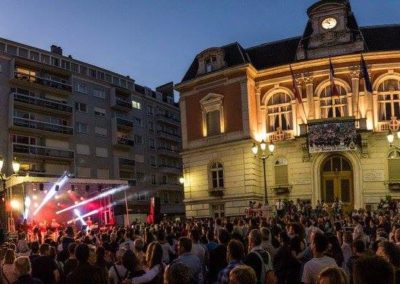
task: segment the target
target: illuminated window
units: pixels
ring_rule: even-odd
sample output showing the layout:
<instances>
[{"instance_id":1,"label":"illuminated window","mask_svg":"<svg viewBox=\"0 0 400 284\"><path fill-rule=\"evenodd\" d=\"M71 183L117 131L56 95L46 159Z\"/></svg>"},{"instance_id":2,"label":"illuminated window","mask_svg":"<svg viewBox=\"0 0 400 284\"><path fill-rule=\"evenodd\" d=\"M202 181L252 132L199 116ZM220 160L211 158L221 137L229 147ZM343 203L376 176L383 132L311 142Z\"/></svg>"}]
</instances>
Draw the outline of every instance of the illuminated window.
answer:
<instances>
[{"instance_id":1,"label":"illuminated window","mask_svg":"<svg viewBox=\"0 0 400 284\"><path fill-rule=\"evenodd\" d=\"M285 93L276 93L268 100L267 105L267 118L268 132L274 132L279 128L282 130L293 130L292 121L292 110L291 99L289 95Z\"/></svg>"},{"instance_id":2,"label":"illuminated window","mask_svg":"<svg viewBox=\"0 0 400 284\"><path fill-rule=\"evenodd\" d=\"M331 96L332 90L331 85L329 85L324 88L320 94L320 98L321 118L330 118L343 117L348 115L347 104L347 96L346 91L341 85L335 85L338 92L338 95L334 97Z\"/></svg>"},{"instance_id":3,"label":"illuminated window","mask_svg":"<svg viewBox=\"0 0 400 284\"><path fill-rule=\"evenodd\" d=\"M400 81L395 79L388 79L383 82L378 88L378 115L379 121L390 121L393 116L400 118Z\"/></svg>"},{"instance_id":4,"label":"illuminated window","mask_svg":"<svg viewBox=\"0 0 400 284\"><path fill-rule=\"evenodd\" d=\"M137 101L133 100L132 101L132 107L136 109L139 109L140 111L141 107L141 103Z\"/></svg>"},{"instance_id":5,"label":"illuminated window","mask_svg":"<svg viewBox=\"0 0 400 284\"><path fill-rule=\"evenodd\" d=\"M210 169L212 189L219 189L224 187L224 172L223 167L221 163L217 162L218 163L213 163Z\"/></svg>"},{"instance_id":6,"label":"illuminated window","mask_svg":"<svg viewBox=\"0 0 400 284\"><path fill-rule=\"evenodd\" d=\"M390 153L388 157L388 165L389 181L400 181L400 151L395 150L395 151L390 152Z\"/></svg>"},{"instance_id":7,"label":"illuminated window","mask_svg":"<svg viewBox=\"0 0 400 284\"><path fill-rule=\"evenodd\" d=\"M275 163L275 168L274 166L275 172L275 185L288 185L288 163L286 159L284 158L279 158Z\"/></svg>"},{"instance_id":8,"label":"illuminated window","mask_svg":"<svg viewBox=\"0 0 400 284\"><path fill-rule=\"evenodd\" d=\"M204 137L209 136L217 135L225 132L224 121L223 100L223 96L218 94L210 94L201 99L200 102L202 110L202 123L203 135Z\"/></svg>"}]
</instances>

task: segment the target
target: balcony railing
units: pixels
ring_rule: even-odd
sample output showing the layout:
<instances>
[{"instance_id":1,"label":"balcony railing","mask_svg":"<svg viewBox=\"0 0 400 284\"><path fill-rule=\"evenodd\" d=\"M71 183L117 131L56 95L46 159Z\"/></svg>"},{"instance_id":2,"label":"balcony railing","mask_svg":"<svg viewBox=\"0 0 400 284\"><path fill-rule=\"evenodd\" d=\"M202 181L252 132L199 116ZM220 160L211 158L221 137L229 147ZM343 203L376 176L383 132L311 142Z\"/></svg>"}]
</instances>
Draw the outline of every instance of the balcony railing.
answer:
<instances>
[{"instance_id":1,"label":"balcony railing","mask_svg":"<svg viewBox=\"0 0 400 284\"><path fill-rule=\"evenodd\" d=\"M13 151L14 153L30 155L35 156L48 157L66 159L73 159L74 157L74 152L72 151L55 149L42 146L26 144L18 143L13 143Z\"/></svg>"},{"instance_id":2,"label":"balcony railing","mask_svg":"<svg viewBox=\"0 0 400 284\"><path fill-rule=\"evenodd\" d=\"M52 132L69 135L73 135L73 128L69 126L54 124L40 121L22 118L18 117L14 117L13 121L15 126L41 130L45 131Z\"/></svg>"},{"instance_id":3,"label":"balcony railing","mask_svg":"<svg viewBox=\"0 0 400 284\"><path fill-rule=\"evenodd\" d=\"M124 158L119 158L119 164L124 166L133 167L135 166L135 160L128 159Z\"/></svg>"},{"instance_id":4,"label":"balcony railing","mask_svg":"<svg viewBox=\"0 0 400 284\"><path fill-rule=\"evenodd\" d=\"M179 141L181 140L181 136L177 134L168 132L163 130L158 130L160 131L157 131L159 137L162 138L174 141Z\"/></svg>"},{"instance_id":5,"label":"balcony railing","mask_svg":"<svg viewBox=\"0 0 400 284\"><path fill-rule=\"evenodd\" d=\"M129 120L123 118L117 117L116 120L118 126L129 127L129 128L133 128L133 122Z\"/></svg>"},{"instance_id":6,"label":"balcony railing","mask_svg":"<svg viewBox=\"0 0 400 284\"><path fill-rule=\"evenodd\" d=\"M158 147L157 149L159 154L162 155L171 156L175 157L179 156L179 152L180 151L169 148L165 147Z\"/></svg>"},{"instance_id":7,"label":"balcony railing","mask_svg":"<svg viewBox=\"0 0 400 284\"><path fill-rule=\"evenodd\" d=\"M14 74L14 78L19 80L26 81L34 83L53 88L69 92L72 92L72 88L71 84L66 81L61 82L46 78L44 78L32 75L24 74L26 73L15 72Z\"/></svg>"},{"instance_id":8,"label":"balcony railing","mask_svg":"<svg viewBox=\"0 0 400 284\"><path fill-rule=\"evenodd\" d=\"M115 100L116 105L124 108L131 109L132 109L132 104L128 101L123 100L118 98L116 98L116 102Z\"/></svg>"},{"instance_id":9,"label":"balcony railing","mask_svg":"<svg viewBox=\"0 0 400 284\"><path fill-rule=\"evenodd\" d=\"M134 140L128 139L130 138L122 137L117 137L117 144L122 145L130 146L134 146Z\"/></svg>"},{"instance_id":10,"label":"balcony railing","mask_svg":"<svg viewBox=\"0 0 400 284\"><path fill-rule=\"evenodd\" d=\"M15 101L37 106L53 110L70 113L74 112L72 106L54 101L49 100L31 96L24 95L19 93L13 93L13 96Z\"/></svg>"},{"instance_id":11,"label":"balcony railing","mask_svg":"<svg viewBox=\"0 0 400 284\"><path fill-rule=\"evenodd\" d=\"M224 196L224 189L219 188L216 188L209 190L209 195L213 197L220 197Z\"/></svg>"},{"instance_id":12,"label":"balcony railing","mask_svg":"<svg viewBox=\"0 0 400 284\"><path fill-rule=\"evenodd\" d=\"M157 114L156 116L158 121L164 122L167 123L174 125L180 125L180 120L170 116L168 116L164 114Z\"/></svg>"}]
</instances>

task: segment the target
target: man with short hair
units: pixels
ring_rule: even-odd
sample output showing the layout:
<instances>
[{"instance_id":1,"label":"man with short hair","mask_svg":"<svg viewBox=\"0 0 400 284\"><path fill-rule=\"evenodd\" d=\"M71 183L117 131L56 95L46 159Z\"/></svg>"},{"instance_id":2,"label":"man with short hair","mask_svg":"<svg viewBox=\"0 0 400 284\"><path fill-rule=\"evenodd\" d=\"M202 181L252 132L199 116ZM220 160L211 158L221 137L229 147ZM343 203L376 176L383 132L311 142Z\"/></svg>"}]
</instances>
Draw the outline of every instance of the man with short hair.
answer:
<instances>
[{"instance_id":1,"label":"man with short hair","mask_svg":"<svg viewBox=\"0 0 400 284\"><path fill-rule=\"evenodd\" d=\"M68 252L69 256L64 265L64 275L66 276L76 268L78 264L78 261L75 256L75 250L77 245L74 241L74 243L70 243L68 246Z\"/></svg>"},{"instance_id":2,"label":"man with short hair","mask_svg":"<svg viewBox=\"0 0 400 284\"><path fill-rule=\"evenodd\" d=\"M178 246L178 253L179 257L171 263L175 263L179 262L184 264L189 267L191 274L191 276L193 283L202 284L204 279L203 276L202 269L202 265L199 258L191 252L192 250L192 240L186 237L182 237L179 239Z\"/></svg>"},{"instance_id":3,"label":"man with short hair","mask_svg":"<svg viewBox=\"0 0 400 284\"><path fill-rule=\"evenodd\" d=\"M272 244L270 238L270 231L268 228L264 227L263 227L259 230L261 231L262 239L261 247L270 254L271 258L273 259L276 253L276 250Z\"/></svg>"},{"instance_id":4,"label":"man with short hair","mask_svg":"<svg viewBox=\"0 0 400 284\"><path fill-rule=\"evenodd\" d=\"M355 262L353 274L353 283L356 284L395 284L395 278L394 269L392 265L386 261L382 257L376 256L363 256Z\"/></svg>"},{"instance_id":5,"label":"man with short hair","mask_svg":"<svg viewBox=\"0 0 400 284\"><path fill-rule=\"evenodd\" d=\"M57 265L54 260L50 255L50 245L45 243L40 246L39 250L40 256L36 258L32 261L32 276L41 280L45 284L53 284L58 282L60 278L60 274Z\"/></svg>"},{"instance_id":6,"label":"man with short hair","mask_svg":"<svg viewBox=\"0 0 400 284\"><path fill-rule=\"evenodd\" d=\"M351 283L352 281L353 268L356 261L365 254L365 250L366 251L364 242L361 240L357 240L353 242L352 247L352 252L353 254L349 259L346 264L347 271L349 272L350 280Z\"/></svg>"},{"instance_id":7,"label":"man with short hair","mask_svg":"<svg viewBox=\"0 0 400 284\"><path fill-rule=\"evenodd\" d=\"M238 265L232 270L231 271L229 275L229 283L232 284L256 284L257 280L256 275L254 271L251 267L244 265Z\"/></svg>"},{"instance_id":8,"label":"man with short hair","mask_svg":"<svg viewBox=\"0 0 400 284\"><path fill-rule=\"evenodd\" d=\"M336 261L332 258L325 255L325 253L328 248L329 243L328 239L324 234L317 232L314 236L311 245L311 249L313 254L313 258L305 263L302 278L302 282L305 284L312 284L317 283L319 273L326 268L331 267L337 267Z\"/></svg>"},{"instance_id":9,"label":"man with short hair","mask_svg":"<svg viewBox=\"0 0 400 284\"><path fill-rule=\"evenodd\" d=\"M227 259L228 263L227 267L220 271L218 278L218 284L228 284L229 282L229 272L237 266L242 264L242 261L244 257L244 249L243 245L240 241L236 240L232 240L228 243L227 254Z\"/></svg>"},{"instance_id":10,"label":"man with short hair","mask_svg":"<svg viewBox=\"0 0 400 284\"><path fill-rule=\"evenodd\" d=\"M191 273L189 267L188 268L185 264L178 262L177 263L169 264L171 265L167 266L164 272L164 284L191 284L192 282Z\"/></svg>"},{"instance_id":11,"label":"man with short hair","mask_svg":"<svg viewBox=\"0 0 400 284\"><path fill-rule=\"evenodd\" d=\"M15 271L18 276L18 280L12 284L24 284L28 283L33 284L43 284L43 283L40 279L34 278L31 275L31 263L28 257L24 256L20 256L22 257L19 257L15 260L14 265Z\"/></svg>"},{"instance_id":12,"label":"man with short hair","mask_svg":"<svg viewBox=\"0 0 400 284\"><path fill-rule=\"evenodd\" d=\"M262 235L259 229L254 229L250 231L248 238L248 250L249 252L244 261L245 264L253 268L256 274L257 279L258 283L272 282L274 278L274 273L272 265L272 261L271 257L268 252L264 250L261 246L262 242Z\"/></svg>"},{"instance_id":13,"label":"man with short hair","mask_svg":"<svg viewBox=\"0 0 400 284\"><path fill-rule=\"evenodd\" d=\"M200 243L200 233L198 229L195 228L191 230L190 234L190 238L192 241L192 251L191 251L194 255L198 256L202 265L204 265L205 257L205 253L206 253L204 248Z\"/></svg>"}]
</instances>

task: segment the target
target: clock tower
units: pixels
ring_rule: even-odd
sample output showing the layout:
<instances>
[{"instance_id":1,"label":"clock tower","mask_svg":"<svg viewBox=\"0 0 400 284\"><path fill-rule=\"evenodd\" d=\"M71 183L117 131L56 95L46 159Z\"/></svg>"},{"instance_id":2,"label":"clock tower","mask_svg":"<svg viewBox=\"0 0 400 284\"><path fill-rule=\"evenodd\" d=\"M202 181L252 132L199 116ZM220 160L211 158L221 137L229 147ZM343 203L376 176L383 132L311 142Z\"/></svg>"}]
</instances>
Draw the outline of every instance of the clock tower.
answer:
<instances>
[{"instance_id":1,"label":"clock tower","mask_svg":"<svg viewBox=\"0 0 400 284\"><path fill-rule=\"evenodd\" d=\"M321 0L310 7L307 11L309 18L305 31L299 45L296 56L298 60L320 58L364 51L364 41L348 0Z\"/></svg>"}]
</instances>

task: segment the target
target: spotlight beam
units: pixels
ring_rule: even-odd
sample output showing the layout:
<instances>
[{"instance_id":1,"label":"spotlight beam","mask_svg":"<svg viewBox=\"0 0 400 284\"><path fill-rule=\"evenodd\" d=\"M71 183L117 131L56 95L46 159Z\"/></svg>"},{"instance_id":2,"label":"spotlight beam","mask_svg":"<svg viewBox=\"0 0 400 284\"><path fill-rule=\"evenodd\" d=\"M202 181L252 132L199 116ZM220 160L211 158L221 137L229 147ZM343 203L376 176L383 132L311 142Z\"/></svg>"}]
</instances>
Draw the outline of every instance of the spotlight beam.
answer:
<instances>
[{"instance_id":1,"label":"spotlight beam","mask_svg":"<svg viewBox=\"0 0 400 284\"><path fill-rule=\"evenodd\" d=\"M69 177L64 173L53 185L40 204L35 210L33 213L34 217L40 211L45 204L47 204L56 193L56 187L62 188L63 185L68 181Z\"/></svg>"},{"instance_id":2,"label":"spotlight beam","mask_svg":"<svg viewBox=\"0 0 400 284\"><path fill-rule=\"evenodd\" d=\"M82 225L87 225L87 224L83 219L83 218L80 213L78 209L74 209L75 216L76 214L78 218L77 219L81 221Z\"/></svg>"},{"instance_id":3,"label":"spotlight beam","mask_svg":"<svg viewBox=\"0 0 400 284\"><path fill-rule=\"evenodd\" d=\"M80 216L81 219L97 214L103 210L107 209L117 204L114 202L108 205L91 211ZM77 221L77 220L81 220L79 218L75 218L75 219L70 220L66 223L69 224L70 224ZM77 209L74 209L74 213L75 211Z\"/></svg>"},{"instance_id":4,"label":"spotlight beam","mask_svg":"<svg viewBox=\"0 0 400 284\"><path fill-rule=\"evenodd\" d=\"M129 188L129 186L125 185L112 189L107 191L100 194L89 199L87 199L81 202L71 206L63 209L56 212L57 215L73 209L81 206L91 202L105 197L125 190Z\"/></svg>"}]
</instances>

